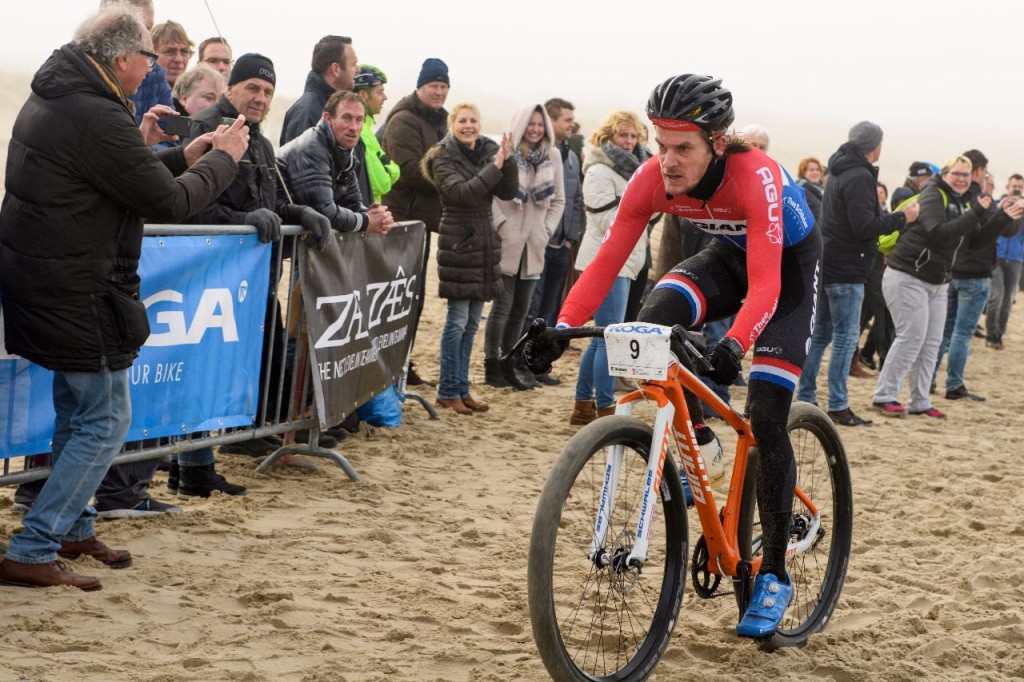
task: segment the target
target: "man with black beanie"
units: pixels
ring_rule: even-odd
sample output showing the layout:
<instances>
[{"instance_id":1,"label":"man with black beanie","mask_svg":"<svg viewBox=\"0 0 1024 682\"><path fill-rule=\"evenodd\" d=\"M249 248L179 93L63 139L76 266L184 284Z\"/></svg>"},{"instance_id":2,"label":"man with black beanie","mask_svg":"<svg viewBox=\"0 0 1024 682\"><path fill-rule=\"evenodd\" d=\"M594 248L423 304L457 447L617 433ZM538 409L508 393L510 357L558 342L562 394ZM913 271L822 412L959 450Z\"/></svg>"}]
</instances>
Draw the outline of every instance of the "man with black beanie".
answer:
<instances>
[{"instance_id":1,"label":"man with black beanie","mask_svg":"<svg viewBox=\"0 0 1024 682\"><path fill-rule=\"evenodd\" d=\"M250 131L249 144L236 180L212 203L192 218L192 223L253 225L262 243L280 241L282 222L301 225L308 230L316 243L325 245L331 222L312 208L289 203L278 189L275 153L271 141L262 133L261 125L269 113L275 92L276 75L272 61L264 55L249 52L236 60L229 79L227 92L214 104L193 116L193 135L215 128L222 120L244 115ZM271 372L271 385L276 386L281 371L285 372L285 386L290 385L289 368L285 366L285 337L280 311L273 301L280 272L272 270L262 362L263 372ZM280 441L265 438L222 447L221 451L256 456L266 455L280 447ZM213 473L212 451L204 470L190 472L204 477L188 490L222 490L220 476ZM283 399L276 405L275 394L268 400L267 419L272 422L283 416L288 400ZM337 442L324 434L319 443L330 448ZM181 475L182 492L186 486L186 470L183 465ZM278 260L272 257L272 269Z\"/></svg>"}]
</instances>

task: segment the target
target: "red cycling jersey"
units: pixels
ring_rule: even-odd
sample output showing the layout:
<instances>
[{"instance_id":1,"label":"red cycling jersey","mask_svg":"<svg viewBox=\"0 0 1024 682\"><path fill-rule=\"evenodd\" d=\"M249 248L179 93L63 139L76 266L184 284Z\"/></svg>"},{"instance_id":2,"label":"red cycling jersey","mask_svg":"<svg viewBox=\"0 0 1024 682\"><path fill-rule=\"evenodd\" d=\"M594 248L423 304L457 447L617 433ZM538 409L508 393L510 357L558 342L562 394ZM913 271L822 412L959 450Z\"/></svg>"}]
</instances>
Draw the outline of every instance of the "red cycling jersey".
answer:
<instances>
[{"instance_id":1,"label":"red cycling jersey","mask_svg":"<svg viewBox=\"0 0 1024 682\"><path fill-rule=\"evenodd\" d=\"M658 157L652 157L636 171L627 185L616 215L595 258L583 272L566 299L558 319L559 324L578 326L587 320L600 305L653 214L670 212L690 221L699 228L747 253L746 264L749 285L746 297L727 336L734 338L746 352L770 320L777 306L781 286L780 265L783 248L798 243L812 230L813 219L804 199L803 190L796 185L782 166L758 149L727 154L722 181L706 203L686 195L666 196ZM690 327L703 322L704 312L700 292L693 293L695 318Z\"/></svg>"}]
</instances>

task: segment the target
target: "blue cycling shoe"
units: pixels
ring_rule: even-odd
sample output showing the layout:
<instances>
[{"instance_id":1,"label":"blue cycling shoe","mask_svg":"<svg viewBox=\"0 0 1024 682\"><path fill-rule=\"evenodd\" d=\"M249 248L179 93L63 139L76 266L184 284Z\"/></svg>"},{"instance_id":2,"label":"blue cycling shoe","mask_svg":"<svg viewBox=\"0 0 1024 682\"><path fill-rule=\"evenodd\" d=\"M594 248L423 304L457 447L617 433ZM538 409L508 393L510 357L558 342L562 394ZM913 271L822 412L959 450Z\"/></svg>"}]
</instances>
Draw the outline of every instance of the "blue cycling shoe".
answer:
<instances>
[{"instance_id":1,"label":"blue cycling shoe","mask_svg":"<svg viewBox=\"0 0 1024 682\"><path fill-rule=\"evenodd\" d=\"M754 584L753 595L746 611L735 629L739 636L755 638L767 637L775 633L784 615L791 598L793 589L788 574L784 584L773 573L757 574Z\"/></svg>"}]
</instances>

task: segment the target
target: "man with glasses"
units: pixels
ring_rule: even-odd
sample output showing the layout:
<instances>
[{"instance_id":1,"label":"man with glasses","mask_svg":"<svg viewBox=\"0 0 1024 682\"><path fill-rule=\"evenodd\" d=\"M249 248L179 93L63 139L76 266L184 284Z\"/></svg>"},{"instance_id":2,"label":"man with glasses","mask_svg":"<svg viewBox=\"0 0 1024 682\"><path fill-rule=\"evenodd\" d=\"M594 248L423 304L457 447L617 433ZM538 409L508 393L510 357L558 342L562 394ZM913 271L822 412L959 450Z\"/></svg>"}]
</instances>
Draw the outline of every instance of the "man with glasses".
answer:
<instances>
[{"instance_id":1,"label":"man with glasses","mask_svg":"<svg viewBox=\"0 0 1024 682\"><path fill-rule=\"evenodd\" d=\"M167 82L167 78L162 66L155 63L135 93L129 96L129 100L135 104L135 114L137 123L142 123L143 117L150 109L159 104L170 108L174 106L171 89ZM101 0L100 9L117 5L126 4L136 9L140 14L144 25L148 32L152 30L154 23L154 8L152 0Z\"/></svg>"},{"instance_id":2,"label":"man with glasses","mask_svg":"<svg viewBox=\"0 0 1024 682\"><path fill-rule=\"evenodd\" d=\"M183 26L173 21L168 21L152 27L152 38L155 52L159 55L157 60L166 73L167 82L172 89L177 78L187 70L188 64L193 54L194 43L190 40Z\"/></svg>"},{"instance_id":3,"label":"man with glasses","mask_svg":"<svg viewBox=\"0 0 1024 682\"><path fill-rule=\"evenodd\" d=\"M352 89L355 78L359 71L358 61L350 37L329 35L320 39L314 48L311 63L311 70L307 76L303 93L287 111L285 115L280 141L282 146L316 124L322 117L326 100L336 91Z\"/></svg>"},{"instance_id":4,"label":"man with glasses","mask_svg":"<svg viewBox=\"0 0 1024 682\"><path fill-rule=\"evenodd\" d=\"M226 39L219 36L208 38L201 42L198 49L198 61L207 64L216 70L224 76L225 80L229 78L233 62L231 48Z\"/></svg>"},{"instance_id":5,"label":"man with glasses","mask_svg":"<svg viewBox=\"0 0 1024 682\"><path fill-rule=\"evenodd\" d=\"M1004 205L1016 205L1017 199L1011 196L1010 200L990 206L982 220L982 228L967 237L955 256L947 291L947 310L942 340L936 362L932 384L936 385L943 356L948 353L945 399L953 400L985 401L984 397L967 390L964 378L970 343L989 296L993 270L996 265L996 241L998 237L1012 237L1020 228L1016 217L998 209ZM968 202L975 202L983 196L991 197L991 187L984 186L991 178L987 171L988 158L976 148L962 153L972 164Z\"/></svg>"},{"instance_id":6,"label":"man with glasses","mask_svg":"<svg viewBox=\"0 0 1024 682\"><path fill-rule=\"evenodd\" d=\"M88 555L114 569L131 565L129 551L112 549L97 539L93 522L97 513L88 503L123 442L131 420L128 371L149 333L148 314L139 299L138 265L142 246L143 219L170 223L183 221L227 187L234 179L249 136L241 121L195 139L189 146L154 154L148 146L160 138L155 115L148 114L139 132L127 96L136 92L155 60L150 36L136 9L120 4L103 9L80 25L73 41L55 51L35 76L33 91L17 117L10 144L5 195L0 213L0 278L6 350L54 371L53 399L56 416L52 445L52 472L22 521L23 529L12 537L0 567L0 583L32 587L68 585L85 590L101 589L100 579L73 573L60 560Z\"/></svg>"}]
</instances>

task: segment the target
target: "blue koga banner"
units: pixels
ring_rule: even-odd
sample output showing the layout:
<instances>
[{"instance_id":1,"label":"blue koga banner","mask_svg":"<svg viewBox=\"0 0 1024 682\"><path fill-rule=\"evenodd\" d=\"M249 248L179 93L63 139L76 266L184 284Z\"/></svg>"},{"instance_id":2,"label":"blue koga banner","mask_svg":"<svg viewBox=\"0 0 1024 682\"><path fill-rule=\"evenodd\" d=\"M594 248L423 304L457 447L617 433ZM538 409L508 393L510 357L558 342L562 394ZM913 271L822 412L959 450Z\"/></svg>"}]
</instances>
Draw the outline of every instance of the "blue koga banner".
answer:
<instances>
[{"instance_id":1,"label":"blue koga banner","mask_svg":"<svg viewBox=\"0 0 1024 682\"><path fill-rule=\"evenodd\" d=\"M257 407L263 328L269 288L270 246L259 243L256 235L145 237L140 261L141 297L148 311L151 334L129 372L133 422L126 440L189 434L193 432L252 425ZM0 456L6 457L49 452L55 417L52 402L52 373L23 359L5 354L0 344Z\"/></svg>"}]
</instances>

